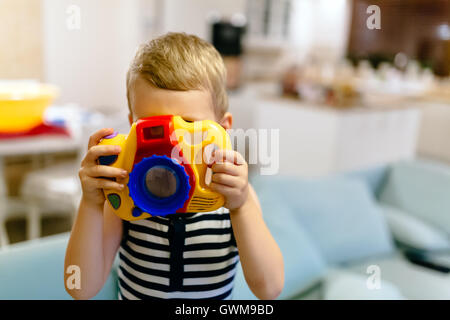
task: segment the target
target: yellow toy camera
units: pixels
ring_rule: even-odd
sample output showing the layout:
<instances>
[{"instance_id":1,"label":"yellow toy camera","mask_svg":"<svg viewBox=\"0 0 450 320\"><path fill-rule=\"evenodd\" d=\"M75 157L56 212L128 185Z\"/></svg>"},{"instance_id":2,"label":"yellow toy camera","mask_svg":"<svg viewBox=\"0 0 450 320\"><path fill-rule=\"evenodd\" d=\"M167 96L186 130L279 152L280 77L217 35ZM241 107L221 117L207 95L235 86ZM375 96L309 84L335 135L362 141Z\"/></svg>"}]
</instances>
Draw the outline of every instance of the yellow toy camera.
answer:
<instances>
[{"instance_id":1,"label":"yellow toy camera","mask_svg":"<svg viewBox=\"0 0 450 320\"><path fill-rule=\"evenodd\" d=\"M104 190L105 196L115 213L124 220L136 220L143 219L153 216L164 216L175 213L196 212L206 212L215 210L223 206L224 202L223 196L211 190L208 186L206 179L208 168L205 160L216 149L231 149L231 141L224 128L215 122L210 120L187 122L178 116L165 115L146 118L139 120L133 124L128 135L119 134L115 133L102 139L99 145L120 145L122 150L119 155L103 156L99 158L98 163L124 169L129 172L126 188L120 192L113 190Z\"/></svg>"}]
</instances>

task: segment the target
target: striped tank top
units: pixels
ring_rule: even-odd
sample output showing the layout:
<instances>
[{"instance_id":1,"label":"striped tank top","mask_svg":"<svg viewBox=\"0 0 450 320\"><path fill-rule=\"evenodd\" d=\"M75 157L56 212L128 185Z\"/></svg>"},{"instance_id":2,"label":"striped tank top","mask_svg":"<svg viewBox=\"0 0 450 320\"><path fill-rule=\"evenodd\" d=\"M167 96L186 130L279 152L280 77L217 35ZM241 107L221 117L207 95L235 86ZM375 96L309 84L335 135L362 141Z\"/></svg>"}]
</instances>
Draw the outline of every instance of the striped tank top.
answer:
<instances>
[{"instance_id":1,"label":"striped tank top","mask_svg":"<svg viewBox=\"0 0 450 320\"><path fill-rule=\"evenodd\" d=\"M135 221L123 221L123 238L119 251L119 299L215 299L219 300L231 298L236 268L239 261L239 257L228 210L223 207L215 211L204 213L188 213L174 214L163 217L156 217Z\"/></svg>"}]
</instances>

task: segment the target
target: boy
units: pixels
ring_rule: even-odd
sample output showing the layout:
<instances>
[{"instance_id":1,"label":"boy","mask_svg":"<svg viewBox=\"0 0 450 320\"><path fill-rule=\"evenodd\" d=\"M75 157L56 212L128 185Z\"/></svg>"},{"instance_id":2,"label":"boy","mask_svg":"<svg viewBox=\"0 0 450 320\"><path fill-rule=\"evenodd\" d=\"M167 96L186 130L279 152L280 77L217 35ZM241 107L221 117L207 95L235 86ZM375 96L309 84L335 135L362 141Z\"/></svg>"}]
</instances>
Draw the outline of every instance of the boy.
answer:
<instances>
[{"instance_id":1,"label":"boy","mask_svg":"<svg viewBox=\"0 0 450 320\"><path fill-rule=\"evenodd\" d=\"M82 162L79 174L82 186L83 195L66 252L65 269L71 265L79 265L81 272L81 289L66 289L74 299L89 299L98 293L107 279L117 252L119 250L119 299L171 299L175 298L198 299L230 299L237 262L241 261L246 281L254 294L261 299L275 299L283 289L284 279L283 259L279 249L262 219L262 213L256 194L248 182L248 167L240 154L234 151L217 150L207 164L212 168L211 189L223 195L226 201L224 207L214 212L169 214L165 217L153 217L132 222L123 221L114 214L105 200L102 188L122 190L128 174L125 170L96 164L98 156L120 154L120 146L97 146L102 137L113 133L113 129L101 129L91 136L87 154ZM168 114L179 115L187 121L214 120L229 130L232 125L232 116L227 110L228 104L225 86L226 71L219 53L208 43L195 36L178 33L169 33L140 47L127 73L127 95L130 112L129 117L130 123L141 118ZM114 182L100 177L116 178Z\"/></svg>"}]
</instances>

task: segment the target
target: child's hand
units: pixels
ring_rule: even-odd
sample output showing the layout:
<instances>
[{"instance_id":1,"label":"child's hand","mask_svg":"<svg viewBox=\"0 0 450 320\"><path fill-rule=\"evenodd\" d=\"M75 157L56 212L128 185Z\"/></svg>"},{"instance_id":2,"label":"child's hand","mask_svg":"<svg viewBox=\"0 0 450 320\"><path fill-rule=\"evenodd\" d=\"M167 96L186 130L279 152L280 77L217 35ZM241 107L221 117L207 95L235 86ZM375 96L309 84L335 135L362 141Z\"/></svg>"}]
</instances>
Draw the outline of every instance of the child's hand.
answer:
<instances>
[{"instance_id":1,"label":"child's hand","mask_svg":"<svg viewBox=\"0 0 450 320\"><path fill-rule=\"evenodd\" d=\"M248 166L245 160L240 153L232 150L216 150L208 162L213 172L210 187L212 190L221 194L225 197L225 207L231 210L229 211L238 209L245 203L248 197Z\"/></svg>"},{"instance_id":2,"label":"child's hand","mask_svg":"<svg viewBox=\"0 0 450 320\"><path fill-rule=\"evenodd\" d=\"M103 165L98 165L97 160L100 156L116 155L120 153L121 149L120 146L106 145L97 145L103 137L113 133L113 129L102 129L95 132L90 138L87 153L81 164L81 168L79 171L79 177L81 182L83 194L83 200L95 205L103 205L105 198L102 189L104 188L122 191L124 187L122 183L128 174L126 170ZM116 181L107 180L102 177L111 178L116 178Z\"/></svg>"}]
</instances>

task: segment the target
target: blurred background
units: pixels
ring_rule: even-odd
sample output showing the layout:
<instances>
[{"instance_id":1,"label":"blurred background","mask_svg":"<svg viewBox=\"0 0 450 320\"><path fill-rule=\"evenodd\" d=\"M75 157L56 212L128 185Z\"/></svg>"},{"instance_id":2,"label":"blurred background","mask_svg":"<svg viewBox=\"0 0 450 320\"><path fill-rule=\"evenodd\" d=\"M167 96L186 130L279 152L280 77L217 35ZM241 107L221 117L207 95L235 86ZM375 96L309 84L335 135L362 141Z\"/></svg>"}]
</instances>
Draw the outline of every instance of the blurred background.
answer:
<instances>
[{"instance_id":1,"label":"blurred background","mask_svg":"<svg viewBox=\"0 0 450 320\"><path fill-rule=\"evenodd\" d=\"M261 176L260 171L267 163L251 164L252 181L260 196L267 222L284 253L288 284L281 298L390 298L395 299L450 298L450 11L450 2L446 0L158 0L0 0L0 182L0 264L0 282L15 278L5 270L17 268L7 254L14 254L15 245L29 250L28 260L41 249L59 263L80 197L77 171L91 133L101 127L113 127L122 134L128 132L125 74L138 44L168 32L183 32L195 34L211 42L223 56L228 72L227 85L235 129L279 129L277 175ZM37 292L41 298L58 297L63 286ZM236 297L251 297L241 278L237 285ZM51 246L46 241L60 243L56 253L41 248Z\"/></svg>"}]
</instances>

